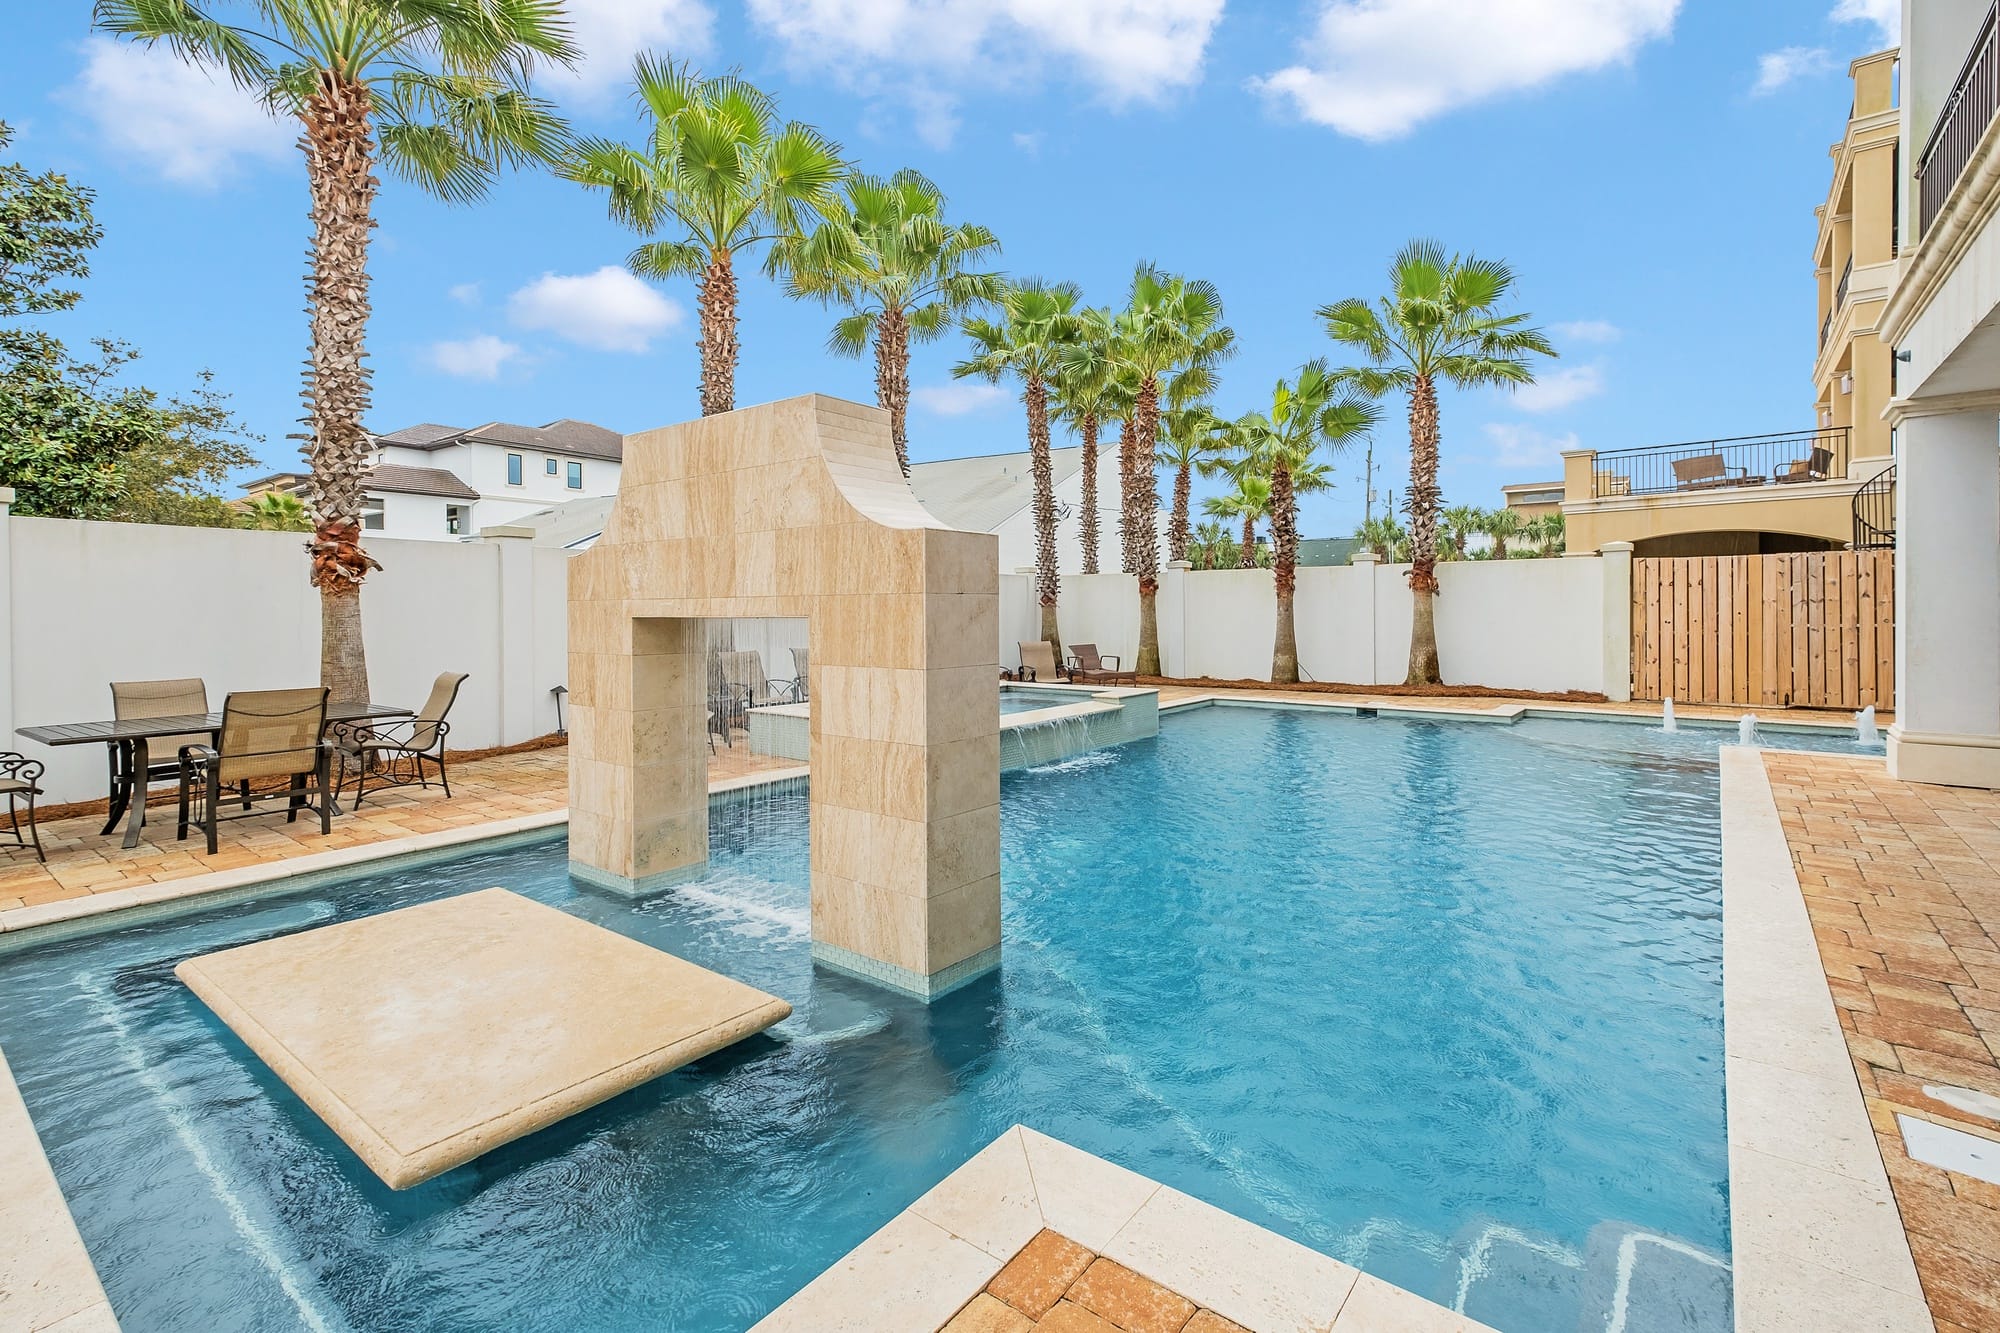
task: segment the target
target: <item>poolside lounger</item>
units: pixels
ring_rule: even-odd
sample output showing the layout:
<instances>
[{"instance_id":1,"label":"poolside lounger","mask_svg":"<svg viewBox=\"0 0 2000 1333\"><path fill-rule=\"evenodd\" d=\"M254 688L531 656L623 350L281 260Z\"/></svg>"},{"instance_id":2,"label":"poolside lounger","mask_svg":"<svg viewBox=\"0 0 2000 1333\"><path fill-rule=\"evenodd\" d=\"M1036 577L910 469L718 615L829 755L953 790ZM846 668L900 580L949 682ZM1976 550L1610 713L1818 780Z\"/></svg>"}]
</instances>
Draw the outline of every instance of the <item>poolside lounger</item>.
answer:
<instances>
[{"instance_id":1,"label":"poolside lounger","mask_svg":"<svg viewBox=\"0 0 2000 1333\"><path fill-rule=\"evenodd\" d=\"M1136 672L1122 669L1118 655L1100 656L1095 643L1071 644L1069 674L1072 680L1116 684L1121 682L1136 682Z\"/></svg>"},{"instance_id":2,"label":"poolside lounger","mask_svg":"<svg viewBox=\"0 0 2000 1333\"><path fill-rule=\"evenodd\" d=\"M1729 466L1720 452L1673 460L1672 464L1678 490L1692 490L1761 483L1762 477L1750 478L1745 468Z\"/></svg>"},{"instance_id":3,"label":"poolside lounger","mask_svg":"<svg viewBox=\"0 0 2000 1333\"><path fill-rule=\"evenodd\" d=\"M1018 646L1022 671L1028 673L1026 679L1057 681L1064 678L1068 673L1066 667L1056 659L1055 651L1047 641L1043 640L1019 641Z\"/></svg>"},{"instance_id":4,"label":"poolside lounger","mask_svg":"<svg viewBox=\"0 0 2000 1333\"><path fill-rule=\"evenodd\" d=\"M1773 474L1773 481L1781 484L1823 480L1828 477L1833 461L1832 451L1815 446L1806 459L1795 460L1776 469Z\"/></svg>"}]
</instances>

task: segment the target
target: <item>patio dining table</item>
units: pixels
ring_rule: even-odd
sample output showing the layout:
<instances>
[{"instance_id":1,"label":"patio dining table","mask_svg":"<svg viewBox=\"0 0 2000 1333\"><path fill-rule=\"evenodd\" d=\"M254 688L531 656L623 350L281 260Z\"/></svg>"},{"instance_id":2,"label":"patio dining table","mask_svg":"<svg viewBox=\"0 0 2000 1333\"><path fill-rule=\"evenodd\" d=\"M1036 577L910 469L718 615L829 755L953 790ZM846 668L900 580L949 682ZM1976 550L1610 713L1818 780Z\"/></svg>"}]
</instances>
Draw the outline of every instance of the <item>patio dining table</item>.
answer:
<instances>
[{"instance_id":1,"label":"patio dining table","mask_svg":"<svg viewBox=\"0 0 2000 1333\"><path fill-rule=\"evenodd\" d=\"M20 737L50 746L105 744L114 751L109 816L102 832L108 836L124 817L127 827L121 844L125 848L137 847L145 815L149 744L155 738L198 733L219 734L223 715L220 711L211 713L84 722L22 727L15 731ZM325 724L405 717L414 715L410 708L382 704L329 702Z\"/></svg>"}]
</instances>

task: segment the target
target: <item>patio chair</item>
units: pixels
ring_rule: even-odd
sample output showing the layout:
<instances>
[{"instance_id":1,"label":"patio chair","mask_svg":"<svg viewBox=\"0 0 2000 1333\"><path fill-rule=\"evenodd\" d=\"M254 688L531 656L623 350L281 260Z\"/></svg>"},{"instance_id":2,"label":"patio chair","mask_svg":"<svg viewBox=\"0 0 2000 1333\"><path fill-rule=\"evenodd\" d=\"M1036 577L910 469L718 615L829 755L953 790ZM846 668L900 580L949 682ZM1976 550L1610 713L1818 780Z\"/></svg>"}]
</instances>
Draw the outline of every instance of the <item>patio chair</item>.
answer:
<instances>
[{"instance_id":1,"label":"patio chair","mask_svg":"<svg viewBox=\"0 0 2000 1333\"><path fill-rule=\"evenodd\" d=\"M322 836L330 831L332 803L329 787L334 742L324 736L328 690L323 687L234 692L226 697L216 744L198 743L181 747L178 837L185 841L191 821L203 827L209 854L217 851L217 826L222 818L238 819L262 812L251 809L254 802L285 799L287 823L294 822L302 807L319 813ZM245 813L224 817L218 813L223 786L237 784ZM254 779L288 777L287 787L252 795L249 786Z\"/></svg>"},{"instance_id":2,"label":"patio chair","mask_svg":"<svg viewBox=\"0 0 2000 1333\"><path fill-rule=\"evenodd\" d=\"M43 794L37 783L45 770L43 763L14 752L0 752L0 792L6 796L10 830L16 844L25 848L31 846L40 862L46 863L46 857L39 840L35 810L35 799ZM19 802L25 802L26 834L21 830Z\"/></svg>"},{"instance_id":3,"label":"patio chair","mask_svg":"<svg viewBox=\"0 0 2000 1333\"><path fill-rule=\"evenodd\" d=\"M1019 641L1018 647L1021 664L1021 671L1027 673L1025 679L1038 680L1045 674L1050 681L1059 681L1067 675L1067 668L1057 660L1054 650L1046 640Z\"/></svg>"},{"instance_id":4,"label":"patio chair","mask_svg":"<svg viewBox=\"0 0 2000 1333\"><path fill-rule=\"evenodd\" d=\"M1832 451L1822 447L1814 447L1808 457L1785 464L1773 471L1773 482L1781 484L1826 480L1833 464Z\"/></svg>"},{"instance_id":5,"label":"patio chair","mask_svg":"<svg viewBox=\"0 0 2000 1333\"><path fill-rule=\"evenodd\" d=\"M760 653L753 649L720 653L723 680L731 692L742 695L746 706L752 708L794 702L793 681L768 677Z\"/></svg>"},{"instance_id":6,"label":"patio chair","mask_svg":"<svg viewBox=\"0 0 2000 1333\"><path fill-rule=\"evenodd\" d=\"M1136 682L1136 672L1121 669L1118 655L1101 656L1094 643L1072 644L1068 673L1073 681L1116 684L1120 682Z\"/></svg>"},{"instance_id":7,"label":"patio chair","mask_svg":"<svg viewBox=\"0 0 2000 1333\"><path fill-rule=\"evenodd\" d=\"M1745 468L1729 466L1721 453L1712 453L1673 460L1672 465L1676 478L1676 489L1686 491L1749 484L1761 483L1762 477L1751 479Z\"/></svg>"},{"instance_id":8,"label":"patio chair","mask_svg":"<svg viewBox=\"0 0 2000 1333\"><path fill-rule=\"evenodd\" d=\"M114 720L124 720L201 715L209 712L204 680L198 678L175 679L110 683ZM212 737L204 732L153 738L149 743L150 756L145 775L126 774L123 766L129 762L130 751L116 743L107 748L114 790L126 779L134 782L133 799L144 803L146 789L155 782L177 779L180 771L180 752L185 746L210 744Z\"/></svg>"},{"instance_id":9,"label":"patio chair","mask_svg":"<svg viewBox=\"0 0 2000 1333\"><path fill-rule=\"evenodd\" d=\"M796 673L791 683L795 701L803 702L809 700L809 648L796 647L789 650Z\"/></svg>"},{"instance_id":10,"label":"patio chair","mask_svg":"<svg viewBox=\"0 0 2000 1333\"><path fill-rule=\"evenodd\" d=\"M436 678L423 708L413 718L371 722L346 734L346 742L336 745L341 767L335 788L336 800L343 787L350 760L358 771L354 805L357 810L365 796L366 785L372 776L379 788L412 785L428 788L426 764L435 767L446 799L450 799L444 742L449 729L447 717L468 674L447 671ZM343 730L336 724L337 737Z\"/></svg>"}]
</instances>

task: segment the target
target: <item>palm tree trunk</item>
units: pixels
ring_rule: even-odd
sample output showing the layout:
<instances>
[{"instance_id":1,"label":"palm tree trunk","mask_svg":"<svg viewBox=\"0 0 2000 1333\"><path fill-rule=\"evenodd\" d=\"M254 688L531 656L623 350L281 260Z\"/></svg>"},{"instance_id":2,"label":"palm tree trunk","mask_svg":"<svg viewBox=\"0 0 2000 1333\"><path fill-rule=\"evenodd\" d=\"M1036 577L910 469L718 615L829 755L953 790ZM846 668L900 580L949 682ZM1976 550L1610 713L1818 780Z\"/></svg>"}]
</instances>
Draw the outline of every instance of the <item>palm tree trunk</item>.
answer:
<instances>
[{"instance_id":1,"label":"palm tree trunk","mask_svg":"<svg viewBox=\"0 0 2000 1333\"><path fill-rule=\"evenodd\" d=\"M1153 461L1157 455L1159 382L1150 374L1141 382L1134 411L1129 482L1126 499L1128 509L1127 542L1140 596L1139 642L1135 669L1142 676L1160 676L1161 668L1155 601L1158 589L1157 493Z\"/></svg>"},{"instance_id":2,"label":"palm tree trunk","mask_svg":"<svg viewBox=\"0 0 2000 1333\"><path fill-rule=\"evenodd\" d=\"M1435 385L1428 376L1419 376L1409 391L1409 423L1411 442L1410 482L1403 503L1410 520L1411 569L1409 579L1414 601L1411 648L1406 683L1413 685L1442 683L1435 628L1434 601L1439 585L1435 570L1437 556L1439 491L1439 416Z\"/></svg>"},{"instance_id":3,"label":"palm tree trunk","mask_svg":"<svg viewBox=\"0 0 2000 1333\"><path fill-rule=\"evenodd\" d=\"M890 415L892 434L900 467L905 478L910 475L906 420L910 394L908 377L909 357L909 328L907 319L901 309L885 308L876 321L876 381L878 402Z\"/></svg>"},{"instance_id":4,"label":"palm tree trunk","mask_svg":"<svg viewBox=\"0 0 2000 1333\"><path fill-rule=\"evenodd\" d=\"M1169 531L1170 559L1185 562L1190 530L1191 465L1183 464L1178 467L1175 478L1173 506Z\"/></svg>"},{"instance_id":5,"label":"palm tree trunk","mask_svg":"<svg viewBox=\"0 0 2000 1333\"><path fill-rule=\"evenodd\" d=\"M1036 590L1041 609L1041 632L1061 663L1063 656L1056 616L1060 585L1057 570L1056 524L1046 387L1039 375L1028 375L1025 396L1029 426L1036 546Z\"/></svg>"},{"instance_id":6,"label":"palm tree trunk","mask_svg":"<svg viewBox=\"0 0 2000 1333\"><path fill-rule=\"evenodd\" d=\"M366 700L370 694L360 608L361 582L379 564L361 548L359 516L373 446L363 423L370 403L369 371L365 365L365 336L370 307L367 251L376 186L370 92L366 86L324 70L301 115L310 194L308 305L311 349L302 395L308 423L309 495L316 525L310 543L310 583L320 591L322 615L321 682L336 700Z\"/></svg>"},{"instance_id":7,"label":"palm tree trunk","mask_svg":"<svg viewBox=\"0 0 2000 1333\"><path fill-rule=\"evenodd\" d=\"M1252 569L1256 567L1255 550L1255 515L1246 513L1243 520L1243 531L1238 563L1240 569Z\"/></svg>"},{"instance_id":8,"label":"palm tree trunk","mask_svg":"<svg viewBox=\"0 0 2000 1333\"><path fill-rule=\"evenodd\" d=\"M1496 533L1493 536L1493 544L1491 552L1491 558L1497 560L1506 560L1508 556L1507 539L1504 534Z\"/></svg>"},{"instance_id":9,"label":"palm tree trunk","mask_svg":"<svg viewBox=\"0 0 2000 1333\"><path fill-rule=\"evenodd\" d=\"M1099 528L1097 479L1098 421L1094 414L1085 414L1079 424L1083 448L1081 517L1082 574L1095 574L1099 572L1098 563Z\"/></svg>"},{"instance_id":10,"label":"palm tree trunk","mask_svg":"<svg viewBox=\"0 0 2000 1333\"><path fill-rule=\"evenodd\" d=\"M1121 571L1128 574L1136 573L1134 519L1132 493L1135 484L1133 459L1135 427L1130 413L1120 421L1118 456L1119 488L1119 530L1121 549Z\"/></svg>"},{"instance_id":11,"label":"palm tree trunk","mask_svg":"<svg viewBox=\"0 0 2000 1333\"><path fill-rule=\"evenodd\" d=\"M1288 466L1280 459L1273 465L1270 506L1277 612L1271 680L1278 683L1297 683L1299 679L1294 610L1298 540L1292 477Z\"/></svg>"},{"instance_id":12,"label":"palm tree trunk","mask_svg":"<svg viewBox=\"0 0 2000 1333\"><path fill-rule=\"evenodd\" d=\"M700 400L702 416L734 411L734 376L739 354L737 335L737 292L730 251L716 250L698 283L697 301L700 319Z\"/></svg>"}]
</instances>

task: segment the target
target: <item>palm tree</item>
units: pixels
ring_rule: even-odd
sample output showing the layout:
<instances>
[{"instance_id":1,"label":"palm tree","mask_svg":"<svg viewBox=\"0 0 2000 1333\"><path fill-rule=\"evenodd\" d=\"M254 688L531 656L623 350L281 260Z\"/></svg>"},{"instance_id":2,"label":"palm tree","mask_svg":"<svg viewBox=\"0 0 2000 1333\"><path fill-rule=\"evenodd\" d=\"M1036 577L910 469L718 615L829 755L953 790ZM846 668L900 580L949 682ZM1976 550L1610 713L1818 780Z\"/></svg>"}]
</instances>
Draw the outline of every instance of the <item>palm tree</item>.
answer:
<instances>
[{"instance_id":1,"label":"palm tree","mask_svg":"<svg viewBox=\"0 0 2000 1333\"><path fill-rule=\"evenodd\" d=\"M1508 543L1510 539L1518 539L1524 534L1525 526L1518 511L1505 507L1485 514L1481 530L1492 538L1491 559L1504 560L1509 558Z\"/></svg>"},{"instance_id":2,"label":"palm tree","mask_svg":"<svg viewBox=\"0 0 2000 1333\"><path fill-rule=\"evenodd\" d=\"M1337 454L1372 429L1380 413L1373 403L1361 397L1340 393L1334 376L1323 360L1305 364L1293 381L1280 379L1274 387L1270 415L1249 414L1239 420L1236 436L1248 460L1269 479L1269 501L1277 610L1271 679L1279 684L1299 681L1295 620L1298 545L1297 496L1333 488L1332 464L1316 457L1322 449Z\"/></svg>"},{"instance_id":3,"label":"palm tree","mask_svg":"<svg viewBox=\"0 0 2000 1333\"><path fill-rule=\"evenodd\" d=\"M1251 458L1239 458L1230 473L1235 485L1232 490L1220 496L1209 497L1204 503L1204 513L1214 517L1235 520L1241 523L1242 537L1239 546L1239 567L1245 569L1255 568L1257 563L1256 523L1268 517L1270 511L1271 485L1269 477L1258 472Z\"/></svg>"},{"instance_id":4,"label":"palm tree","mask_svg":"<svg viewBox=\"0 0 2000 1333\"><path fill-rule=\"evenodd\" d=\"M1232 424L1218 417L1206 402L1194 401L1185 406L1170 408L1161 414L1161 442L1155 453L1155 465L1174 471L1173 497L1168 530L1169 559L1186 561L1189 540L1192 478L1197 470L1210 475L1223 453L1231 448L1229 434ZM1208 374L1201 368L1194 368L1197 373Z\"/></svg>"},{"instance_id":5,"label":"palm tree","mask_svg":"<svg viewBox=\"0 0 2000 1333\"><path fill-rule=\"evenodd\" d=\"M1222 522L1210 519L1201 522L1195 527L1189 546L1190 559L1195 569L1216 570L1234 565L1238 558L1237 542Z\"/></svg>"},{"instance_id":6,"label":"palm tree","mask_svg":"<svg viewBox=\"0 0 2000 1333\"><path fill-rule=\"evenodd\" d=\"M241 504L237 511L237 526L268 531L300 532L311 531L313 527L311 515L305 504L294 495L280 492L265 492Z\"/></svg>"},{"instance_id":7,"label":"palm tree","mask_svg":"<svg viewBox=\"0 0 2000 1333\"><path fill-rule=\"evenodd\" d=\"M1450 548L1453 558L1463 560L1467 558L1467 541L1472 534L1484 531L1488 515L1485 510L1473 505L1457 505L1444 508L1440 514L1440 529L1445 545Z\"/></svg>"},{"instance_id":8,"label":"palm tree","mask_svg":"<svg viewBox=\"0 0 2000 1333\"><path fill-rule=\"evenodd\" d=\"M1534 382L1529 357L1557 355L1545 334L1527 324L1528 315L1496 313L1513 285L1513 272L1502 262L1447 255L1435 241L1417 240L1405 246L1390 265L1390 294L1373 307L1362 298L1348 298L1322 307L1317 311L1333 341L1360 350L1368 364L1341 372L1344 382L1373 397L1398 389L1407 395L1411 452L1410 479L1403 505L1410 519L1412 569L1409 576L1414 601L1411 649L1407 680L1411 684L1441 683L1434 614L1439 506L1439 382L1459 388L1487 385L1518 385Z\"/></svg>"},{"instance_id":9,"label":"palm tree","mask_svg":"<svg viewBox=\"0 0 2000 1333\"><path fill-rule=\"evenodd\" d=\"M1082 450L1080 534L1083 574L1099 573L1099 525L1098 464L1100 427L1108 420L1122 419L1123 397L1110 351L1114 334L1111 311L1095 307L1079 313L1072 355L1066 356L1050 386L1057 417L1076 430Z\"/></svg>"},{"instance_id":10,"label":"palm tree","mask_svg":"<svg viewBox=\"0 0 2000 1333\"><path fill-rule=\"evenodd\" d=\"M1126 308L1117 318L1113 357L1136 378L1135 394L1122 449L1122 533L1128 570L1137 576L1140 596L1139 643L1135 668L1140 675L1158 675L1161 669L1156 610L1158 585L1157 485L1155 472L1163 380L1176 371L1208 368L1234 351L1234 333L1224 324L1221 298L1212 284L1165 273L1143 262L1135 272Z\"/></svg>"},{"instance_id":11,"label":"palm tree","mask_svg":"<svg viewBox=\"0 0 2000 1333\"><path fill-rule=\"evenodd\" d=\"M1009 376L1022 382L1030 446L1036 537L1037 598L1041 606L1041 632L1061 661L1062 651L1057 622L1058 580L1048 397L1048 384L1058 373L1077 335L1080 290L1072 284L1048 284L1033 278L1005 287L999 298L999 319L968 318L962 326L975 345L976 355L952 368L954 377L980 376L992 383Z\"/></svg>"},{"instance_id":12,"label":"palm tree","mask_svg":"<svg viewBox=\"0 0 2000 1333\"><path fill-rule=\"evenodd\" d=\"M1530 522L1527 527L1528 538L1536 543L1540 556L1547 557L1563 553L1566 542L1564 515L1559 511L1552 511Z\"/></svg>"},{"instance_id":13,"label":"palm tree","mask_svg":"<svg viewBox=\"0 0 2000 1333\"><path fill-rule=\"evenodd\" d=\"M910 472L907 431L910 343L932 341L947 332L965 311L997 301L1004 284L998 273L977 271L977 266L998 252L1000 245L991 231L976 224L946 224L944 197L926 177L907 169L886 180L862 175L850 176L830 218L807 237L792 243L784 260L790 295L814 297L852 311L835 325L828 347L841 356L859 357L873 342L878 404L889 412L897 455L905 476Z\"/></svg>"},{"instance_id":14,"label":"palm tree","mask_svg":"<svg viewBox=\"0 0 2000 1333\"><path fill-rule=\"evenodd\" d=\"M1389 512L1368 518L1357 528L1354 535L1361 544L1375 553L1378 559L1385 563L1399 562L1407 556L1408 534Z\"/></svg>"},{"instance_id":15,"label":"palm tree","mask_svg":"<svg viewBox=\"0 0 2000 1333\"><path fill-rule=\"evenodd\" d=\"M780 271L793 243L812 222L836 212L837 189L847 172L839 147L814 128L795 121L779 123L775 99L733 74L703 78L695 69L643 53L634 60L634 92L650 123L643 145L632 148L600 137L581 142L563 166L565 177L607 193L610 215L643 234L670 233L638 246L626 260L633 273L657 280L694 278L700 315L701 409L703 416L734 410L734 376L739 354L735 257L761 244L767 245L766 273Z\"/></svg>"},{"instance_id":16,"label":"palm tree","mask_svg":"<svg viewBox=\"0 0 2000 1333\"><path fill-rule=\"evenodd\" d=\"M189 0L96 0L93 26L150 46L161 42L187 63L218 73L300 124L312 220L307 287L310 346L303 391L312 529L310 579L321 595L321 680L336 699L365 699L369 693L360 604L361 584L378 563L361 547L360 506L373 443L363 423L371 398L365 347L370 305L367 261L378 164L451 203L480 198L503 166L549 161L561 152L568 132L549 104L530 95L530 77L542 61L568 65L578 58L560 7L548 3L493 4L483 0L259 0L233 23L215 19Z\"/></svg>"}]
</instances>

